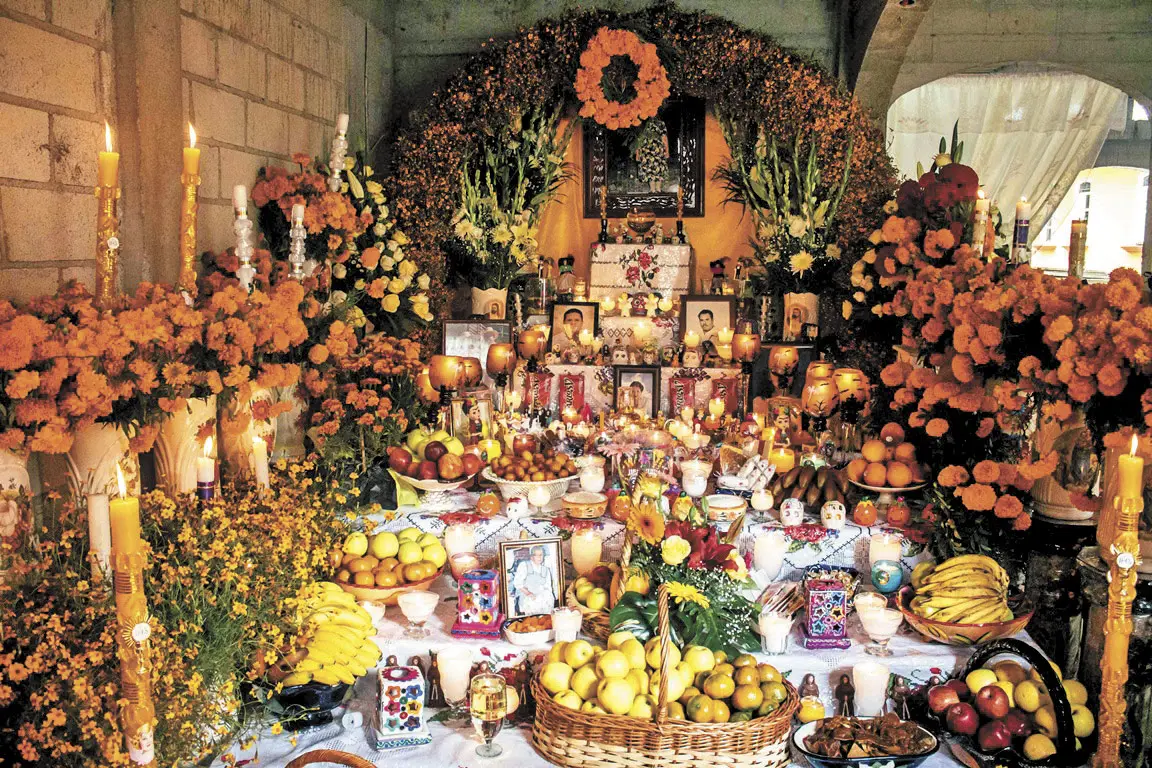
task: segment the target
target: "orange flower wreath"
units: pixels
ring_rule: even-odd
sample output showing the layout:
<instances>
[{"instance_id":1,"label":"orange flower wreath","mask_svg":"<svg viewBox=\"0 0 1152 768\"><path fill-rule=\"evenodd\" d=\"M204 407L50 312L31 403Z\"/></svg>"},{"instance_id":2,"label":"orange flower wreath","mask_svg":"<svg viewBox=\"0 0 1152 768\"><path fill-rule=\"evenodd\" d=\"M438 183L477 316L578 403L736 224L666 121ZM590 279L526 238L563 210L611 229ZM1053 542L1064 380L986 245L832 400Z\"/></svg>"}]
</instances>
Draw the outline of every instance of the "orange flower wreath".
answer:
<instances>
[{"instance_id":1,"label":"orange flower wreath","mask_svg":"<svg viewBox=\"0 0 1152 768\"><path fill-rule=\"evenodd\" d=\"M633 32L602 27L597 31L580 57L581 67L575 76L575 91L583 103L580 112L581 117L590 117L611 130L636 126L645 120L656 115L660 107L670 94L670 84L667 73L659 59L655 45L643 41ZM636 93L635 97L625 103L608 99L602 84L605 69L615 56L627 56L638 68L637 78L632 85Z\"/></svg>"}]
</instances>

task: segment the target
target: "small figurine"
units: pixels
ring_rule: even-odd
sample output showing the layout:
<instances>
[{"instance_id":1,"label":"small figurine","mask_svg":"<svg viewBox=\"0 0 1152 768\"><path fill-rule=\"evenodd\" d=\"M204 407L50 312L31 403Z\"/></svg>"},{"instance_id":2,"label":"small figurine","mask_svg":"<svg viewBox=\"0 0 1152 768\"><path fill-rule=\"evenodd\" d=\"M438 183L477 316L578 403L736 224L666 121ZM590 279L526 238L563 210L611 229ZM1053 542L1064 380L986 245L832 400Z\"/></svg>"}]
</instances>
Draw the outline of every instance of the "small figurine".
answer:
<instances>
[{"instance_id":1,"label":"small figurine","mask_svg":"<svg viewBox=\"0 0 1152 768\"><path fill-rule=\"evenodd\" d=\"M804 504L800 499L790 498L786 498L782 503L780 513L780 520L783 525L787 527L801 525L804 520Z\"/></svg>"},{"instance_id":2,"label":"small figurine","mask_svg":"<svg viewBox=\"0 0 1152 768\"><path fill-rule=\"evenodd\" d=\"M556 281L557 298L562 301L571 301L573 296L576 283L576 278L573 272L575 261L574 255L569 254L558 259L558 266L559 276Z\"/></svg>"},{"instance_id":3,"label":"small figurine","mask_svg":"<svg viewBox=\"0 0 1152 768\"><path fill-rule=\"evenodd\" d=\"M799 689L799 693L800 697L814 697L818 698L820 694L818 685L815 680L814 674L808 672L804 677Z\"/></svg>"},{"instance_id":4,"label":"small figurine","mask_svg":"<svg viewBox=\"0 0 1152 768\"><path fill-rule=\"evenodd\" d=\"M840 683L835 689L834 693L839 710L838 714L843 717L855 717L854 701L855 689L847 674L842 674L840 678Z\"/></svg>"},{"instance_id":5,"label":"small figurine","mask_svg":"<svg viewBox=\"0 0 1152 768\"><path fill-rule=\"evenodd\" d=\"M878 511L876 506L870 497L863 497L856 505L853 512L853 522L862 527L869 527L876 524L878 516Z\"/></svg>"},{"instance_id":6,"label":"small figurine","mask_svg":"<svg viewBox=\"0 0 1152 768\"><path fill-rule=\"evenodd\" d=\"M710 262L709 266L712 276L712 280L710 288L710 293L719 295L722 291L722 286L725 275L726 258L721 258Z\"/></svg>"},{"instance_id":7,"label":"small figurine","mask_svg":"<svg viewBox=\"0 0 1152 768\"><path fill-rule=\"evenodd\" d=\"M900 675L894 675L889 697L893 703L893 711L905 720L910 719L910 713L908 704L908 700L913 695L912 691L904 677Z\"/></svg>"},{"instance_id":8,"label":"small figurine","mask_svg":"<svg viewBox=\"0 0 1152 768\"><path fill-rule=\"evenodd\" d=\"M903 528L909 524L911 517L911 511L910 507L903 497L898 497L887 509L887 524L892 527Z\"/></svg>"}]
</instances>

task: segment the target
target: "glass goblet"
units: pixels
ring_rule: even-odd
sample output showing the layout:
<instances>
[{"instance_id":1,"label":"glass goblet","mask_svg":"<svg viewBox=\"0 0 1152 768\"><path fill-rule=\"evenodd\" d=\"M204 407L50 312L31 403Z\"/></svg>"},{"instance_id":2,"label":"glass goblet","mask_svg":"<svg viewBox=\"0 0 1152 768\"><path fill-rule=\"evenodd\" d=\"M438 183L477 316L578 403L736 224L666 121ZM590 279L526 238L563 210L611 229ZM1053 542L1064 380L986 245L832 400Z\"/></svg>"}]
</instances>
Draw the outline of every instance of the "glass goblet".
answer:
<instances>
[{"instance_id":1,"label":"glass goblet","mask_svg":"<svg viewBox=\"0 0 1152 768\"><path fill-rule=\"evenodd\" d=\"M507 711L507 696L506 681L502 676L494 674L481 674L471 680L471 694L470 709L472 724L483 742L476 750L478 756L487 758L499 756L503 751L501 747L492 742L501 730Z\"/></svg>"},{"instance_id":2,"label":"glass goblet","mask_svg":"<svg viewBox=\"0 0 1152 768\"><path fill-rule=\"evenodd\" d=\"M422 625L433 615L440 598L437 593L425 591L412 591L400 594L397 600L403 614L410 622L404 633L405 637L416 639L427 638L430 634L429 630Z\"/></svg>"},{"instance_id":3,"label":"glass goblet","mask_svg":"<svg viewBox=\"0 0 1152 768\"><path fill-rule=\"evenodd\" d=\"M892 652L888 647L888 643L898 630L903 621L903 614L898 610L887 608L867 608L861 611L858 606L857 611L864 629L873 642L864 649L866 653L876 656L891 656Z\"/></svg>"}]
</instances>

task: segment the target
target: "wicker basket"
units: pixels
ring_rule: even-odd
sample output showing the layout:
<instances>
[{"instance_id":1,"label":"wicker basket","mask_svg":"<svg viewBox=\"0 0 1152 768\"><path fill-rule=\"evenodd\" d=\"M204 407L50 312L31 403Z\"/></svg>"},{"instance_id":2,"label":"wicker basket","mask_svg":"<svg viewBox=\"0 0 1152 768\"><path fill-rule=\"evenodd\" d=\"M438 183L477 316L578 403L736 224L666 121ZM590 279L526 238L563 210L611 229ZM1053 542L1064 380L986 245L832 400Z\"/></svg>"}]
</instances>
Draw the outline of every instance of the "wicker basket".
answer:
<instances>
[{"instance_id":1,"label":"wicker basket","mask_svg":"<svg viewBox=\"0 0 1152 768\"><path fill-rule=\"evenodd\" d=\"M573 476L542 481L513 481L500 478L489 468L485 468L480 474L483 479L496 485L505 501L518 497L527 498L528 491L539 486L549 491L551 503L560 500L568 491L571 484L577 477Z\"/></svg>"},{"instance_id":2,"label":"wicker basket","mask_svg":"<svg viewBox=\"0 0 1152 768\"><path fill-rule=\"evenodd\" d=\"M574 595L574 583L569 585L565 593L566 605L579 611L582 616L581 630L585 635L601 642L606 642L610 632L609 612L590 609L578 602Z\"/></svg>"},{"instance_id":3,"label":"wicker basket","mask_svg":"<svg viewBox=\"0 0 1152 768\"><path fill-rule=\"evenodd\" d=\"M782 768L789 763L788 740L792 718L800 703L795 688L787 682L788 697L776 711L767 716L739 723L700 724L668 719L665 705L668 699L667 678L672 671L668 652L670 627L667 588L662 584L659 589L658 624L661 643L661 683L659 687L656 722L648 722L625 716L601 715L572 710L554 702L535 675L531 684L536 703L536 714L532 734L533 745L544 758L566 768L693 768L721 764L727 768Z\"/></svg>"},{"instance_id":4,"label":"wicker basket","mask_svg":"<svg viewBox=\"0 0 1152 768\"><path fill-rule=\"evenodd\" d=\"M335 750L319 749L304 754L287 764L286 768L302 768L307 765L320 764L335 764L345 766L349 768L373 768L374 763L349 753Z\"/></svg>"}]
</instances>

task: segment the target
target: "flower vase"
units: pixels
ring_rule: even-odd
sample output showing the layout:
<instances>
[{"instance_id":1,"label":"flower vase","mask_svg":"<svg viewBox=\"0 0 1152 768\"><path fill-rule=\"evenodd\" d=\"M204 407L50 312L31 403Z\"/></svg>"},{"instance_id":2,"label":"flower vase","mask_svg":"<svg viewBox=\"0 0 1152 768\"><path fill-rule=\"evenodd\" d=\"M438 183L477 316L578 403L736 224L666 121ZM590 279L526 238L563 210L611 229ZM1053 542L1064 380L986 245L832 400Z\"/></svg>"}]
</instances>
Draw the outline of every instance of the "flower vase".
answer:
<instances>
[{"instance_id":1,"label":"flower vase","mask_svg":"<svg viewBox=\"0 0 1152 768\"><path fill-rule=\"evenodd\" d=\"M270 454L273 459L301 459L306 453L304 435L305 402L297 396L297 386L293 385L289 387L277 388L276 392L278 401L292 403L292 409L276 416L274 427L275 440Z\"/></svg>"},{"instance_id":2,"label":"flower vase","mask_svg":"<svg viewBox=\"0 0 1152 768\"><path fill-rule=\"evenodd\" d=\"M1078 509L1073 500L1073 494L1086 494L1099 478L1100 468L1098 460L1091 448L1091 437L1084 423L1083 412L1077 412L1069 423L1061 424L1052 420L1042 421L1033 441L1037 452L1041 457L1056 449L1059 459L1056 470L1051 474L1036 480L1030 491L1037 514L1053 521L1066 524L1094 525L1095 512Z\"/></svg>"},{"instance_id":3,"label":"flower vase","mask_svg":"<svg viewBox=\"0 0 1152 768\"><path fill-rule=\"evenodd\" d=\"M173 414L161 426L155 447L158 481L170 495L196 492L196 458L203 454L204 438L215 434L215 420L218 412L215 395L205 398L196 398L188 400L186 408Z\"/></svg>"},{"instance_id":4,"label":"flower vase","mask_svg":"<svg viewBox=\"0 0 1152 768\"><path fill-rule=\"evenodd\" d=\"M508 288L500 288L480 289L473 287L471 291L472 314L482 316L492 320L502 320L506 318Z\"/></svg>"},{"instance_id":5,"label":"flower vase","mask_svg":"<svg viewBox=\"0 0 1152 768\"><path fill-rule=\"evenodd\" d=\"M28 468L29 455L8 450L0 450L0 583L2 583L9 566L6 552L20 550L23 546L32 529L33 522L31 500L31 483Z\"/></svg>"},{"instance_id":6,"label":"flower vase","mask_svg":"<svg viewBox=\"0 0 1152 768\"><path fill-rule=\"evenodd\" d=\"M66 457L70 485L75 496L79 497L94 493L117 494L116 465L120 465L126 482L128 493L135 495L139 493L139 465L137 456L129 449L129 437L118 426L96 423L82 429L75 434L72 446Z\"/></svg>"},{"instance_id":7,"label":"flower vase","mask_svg":"<svg viewBox=\"0 0 1152 768\"><path fill-rule=\"evenodd\" d=\"M785 293L783 299L784 310L783 331L783 341L806 341L810 338L805 329L806 324L815 329L818 336L819 320L819 297L813 293Z\"/></svg>"},{"instance_id":8,"label":"flower vase","mask_svg":"<svg viewBox=\"0 0 1152 768\"><path fill-rule=\"evenodd\" d=\"M260 402L270 403L276 401L273 390L266 388L254 388L248 399L234 398L225 405L218 407L218 433L219 440L217 456L219 460L221 477L236 478L253 474L252 457L252 438L262 437L270 447L276 443L276 420L264 421L253 418L253 405Z\"/></svg>"}]
</instances>

